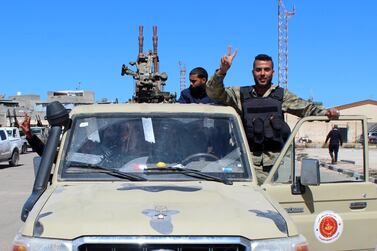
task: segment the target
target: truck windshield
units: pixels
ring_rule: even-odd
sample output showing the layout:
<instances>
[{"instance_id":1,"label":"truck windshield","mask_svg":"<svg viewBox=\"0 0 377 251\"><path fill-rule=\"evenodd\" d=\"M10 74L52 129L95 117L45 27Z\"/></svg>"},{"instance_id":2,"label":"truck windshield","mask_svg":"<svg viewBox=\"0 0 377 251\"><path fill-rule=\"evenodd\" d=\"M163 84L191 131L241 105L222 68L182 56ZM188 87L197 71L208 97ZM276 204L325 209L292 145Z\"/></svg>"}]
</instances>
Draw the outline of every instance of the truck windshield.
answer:
<instances>
[{"instance_id":1,"label":"truck windshield","mask_svg":"<svg viewBox=\"0 0 377 251\"><path fill-rule=\"evenodd\" d=\"M91 166L95 165L143 177L147 180L193 180L198 179L176 171L168 172L169 168L185 168L210 174L215 177L236 181L250 180L250 168L245 158L245 148L240 139L239 128L235 128L236 124L233 117L219 116L210 116L203 114L166 116L136 115L124 114L126 115L106 116L79 117L73 118L73 123L70 131L69 140L63 156L61 177L65 179L117 179L117 177L104 174L100 172L90 171L93 169L84 170L86 166ZM167 169L163 173L155 168ZM79 165L83 167L78 169L73 167Z\"/></svg>"}]
</instances>

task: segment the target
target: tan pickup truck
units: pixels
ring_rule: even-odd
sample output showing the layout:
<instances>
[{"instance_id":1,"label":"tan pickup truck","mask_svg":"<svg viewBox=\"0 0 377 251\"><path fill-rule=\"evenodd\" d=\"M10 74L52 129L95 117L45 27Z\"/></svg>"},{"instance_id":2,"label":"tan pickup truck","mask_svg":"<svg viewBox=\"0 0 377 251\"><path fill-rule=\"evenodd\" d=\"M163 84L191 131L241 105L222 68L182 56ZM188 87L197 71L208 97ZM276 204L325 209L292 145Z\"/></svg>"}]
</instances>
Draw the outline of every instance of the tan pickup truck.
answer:
<instances>
[{"instance_id":1,"label":"tan pickup truck","mask_svg":"<svg viewBox=\"0 0 377 251\"><path fill-rule=\"evenodd\" d=\"M76 107L70 113L71 124L63 132L58 122L51 127L47 144L40 162L32 194L24 206L21 217L25 222L14 240L14 250L70 250L74 251L109 250L242 250L247 251L270 250L375 250L377 243L377 185L368 180L368 155L367 146L355 145L348 150L354 150L355 159L345 158L343 171L328 162L321 144L316 145L315 136L305 130L305 134L312 138L312 145L295 144L301 128L294 129L292 134L270 174L262 185L258 185L241 119L232 108L212 105L152 104L118 104L114 105L96 105ZM361 117L345 117L335 122L352 124L359 134L366 130L366 120ZM312 123L328 123L326 118L318 117L319 121L312 121L313 117L298 122L298 127L304 128ZM342 148L339 155L343 157ZM349 130L350 135L355 131Z\"/></svg>"}]
</instances>

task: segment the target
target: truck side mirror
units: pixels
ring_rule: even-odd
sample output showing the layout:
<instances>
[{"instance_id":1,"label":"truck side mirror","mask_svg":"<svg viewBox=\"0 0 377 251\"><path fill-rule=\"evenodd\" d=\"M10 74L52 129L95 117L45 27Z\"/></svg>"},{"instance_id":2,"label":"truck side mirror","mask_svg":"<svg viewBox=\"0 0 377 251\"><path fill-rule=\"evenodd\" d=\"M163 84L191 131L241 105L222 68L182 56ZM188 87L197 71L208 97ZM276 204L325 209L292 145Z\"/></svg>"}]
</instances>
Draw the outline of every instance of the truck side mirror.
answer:
<instances>
[{"instance_id":1,"label":"truck side mirror","mask_svg":"<svg viewBox=\"0 0 377 251\"><path fill-rule=\"evenodd\" d=\"M315 159L302 159L301 181L301 184L305 186L313 185L318 186L320 183L320 181L319 160Z\"/></svg>"},{"instance_id":2,"label":"truck side mirror","mask_svg":"<svg viewBox=\"0 0 377 251\"><path fill-rule=\"evenodd\" d=\"M39 166L41 161L41 157L38 156L33 158L34 174L35 178L37 175Z\"/></svg>"}]
</instances>

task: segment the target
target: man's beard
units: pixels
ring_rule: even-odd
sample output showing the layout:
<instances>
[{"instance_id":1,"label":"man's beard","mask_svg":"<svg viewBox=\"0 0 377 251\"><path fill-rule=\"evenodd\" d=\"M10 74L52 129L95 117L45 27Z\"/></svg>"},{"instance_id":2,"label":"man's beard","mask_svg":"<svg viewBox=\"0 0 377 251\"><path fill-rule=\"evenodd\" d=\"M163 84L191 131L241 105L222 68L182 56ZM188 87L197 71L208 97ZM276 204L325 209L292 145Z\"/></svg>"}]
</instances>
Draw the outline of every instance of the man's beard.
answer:
<instances>
[{"instance_id":1,"label":"man's beard","mask_svg":"<svg viewBox=\"0 0 377 251\"><path fill-rule=\"evenodd\" d=\"M270 88L272 83L272 79L269 79L267 83L265 85L259 84L259 83L256 77L254 77L255 86L255 90L259 96L263 96L266 91Z\"/></svg>"},{"instance_id":2,"label":"man's beard","mask_svg":"<svg viewBox=\"0 0 377 251\"><path fill-rule=\"evenodd\" d=\"M202 97L206 96L206 90L205 85L202 85L198 86L195 87L191 86L189 88L191 95L195 98L204 98Z\"/></svg>"},{"instance_id":3,"label":"man's beard","mask_svg":"<svg viewBox=\"0 0 377 251\"><path fill-rule=\"evenodd\" d=\"M258 86L264 86L264 85L260 84L259 85L258 79L254 76L253 76L255 84ZM269 79L267 83L266 82L265 86L270 86L271 86L272 82L272 79Z\"/></svg>"}]
</instances>

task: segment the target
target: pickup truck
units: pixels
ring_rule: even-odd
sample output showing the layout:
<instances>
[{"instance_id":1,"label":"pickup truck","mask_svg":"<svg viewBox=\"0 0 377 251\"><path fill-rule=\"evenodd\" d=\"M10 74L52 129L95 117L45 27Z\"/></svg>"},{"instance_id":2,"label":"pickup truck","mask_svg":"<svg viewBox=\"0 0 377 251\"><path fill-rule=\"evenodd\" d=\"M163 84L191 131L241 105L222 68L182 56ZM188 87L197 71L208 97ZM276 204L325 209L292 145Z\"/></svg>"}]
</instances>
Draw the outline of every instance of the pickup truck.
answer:
<instances>
[{"instance_id":1,"label":"pickup truck","mask_svg":"<svg viewBox=\"0 0 377 251\"><path fill-rule=\"evenodd\" d=\"M48 129L49 128L45 127L34 126L30 128L30 130L32 134L37 136L43 143L46 143L47 141L48 133Z\"/></svg>"},{"instance_id":2,"label":"pickup truck","mask_svg":"<svg viewBox=\"0 0 377 251\"><path fill-rule=\"evenodd\" d=\"M10 166L17 166L18 164L19 159L19 155L23 148L23 142L21 138L20 137L18 129L15 127L0 127L0 162L8 161Z\"/></svg>"},{"instance_id":3,"label":"pickup truck","mask_svg":"<svg viewBox=\"0 0 377 251\"><path fill-rule=\"evenodd\" d=\"M363 146L355 145L351 154L339 152L340 158L345 157L343 170L332 165L315 140L323 131L317 124L331 124L326 117L307 117L297 124L270 173L262 184L258 186L257 171L253 165L241 119L233 108L213 105L181 104L112 104L75 107L70 113L71 124L64 121L52 124L43 156L38 162L36 178L32 193L22 209L21 218L25 222L14 240L13 250L175 250L242 250L247 251L270 250L375 250L377 243L377 185L369 181L367 141ZM362 134L366 129L366 118L347 116L335 121L350 126L349 135ZM295 143L303 132L312 139L312 143L296 147ZM61 124L70 125L62 130ZM58 111L49 114L65 114Z\"/></svg>"},{"instance_id":4,"label":"pickup truck","mask_svg":"<svg viewBox=\"0 0 377 251\"><path fill-rule=\"evenodd\" d=\"M10 141L11 141L16 144L18 149L19 149L19 152L23 154L27 152L28 144L26 137L21 129L20 129L16 127L4 127L9 137Z\"/></svg>"}]
</instances>

